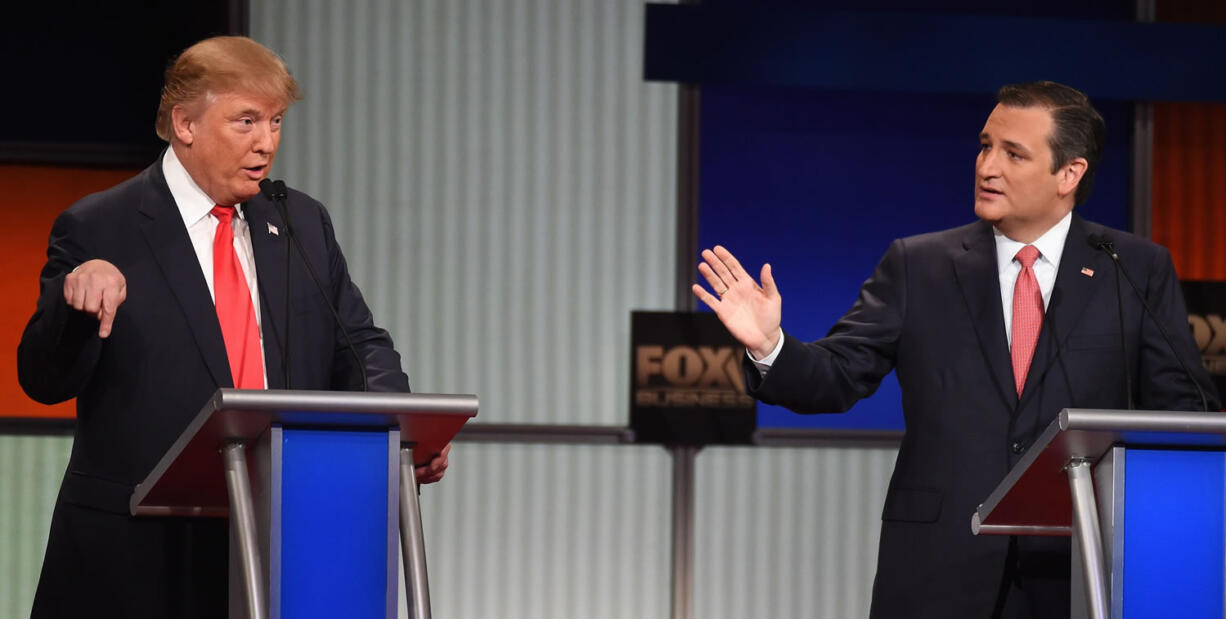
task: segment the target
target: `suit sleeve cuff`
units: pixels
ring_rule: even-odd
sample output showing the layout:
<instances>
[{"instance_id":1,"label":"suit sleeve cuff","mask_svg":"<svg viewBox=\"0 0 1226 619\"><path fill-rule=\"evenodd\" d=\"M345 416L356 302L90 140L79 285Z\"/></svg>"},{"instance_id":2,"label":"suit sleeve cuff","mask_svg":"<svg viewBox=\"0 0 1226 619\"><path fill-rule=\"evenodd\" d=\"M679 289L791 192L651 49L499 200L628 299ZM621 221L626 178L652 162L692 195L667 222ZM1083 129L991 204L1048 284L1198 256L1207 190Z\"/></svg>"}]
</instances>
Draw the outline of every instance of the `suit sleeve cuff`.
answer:
<instances>
[{"instance_id":1,"label":"suit sleeve cuff","mask_svg":"<svg viewBox=\"0 0 1226 619\"><path fill-rule=\"evenodd\" d=\"M764 378L768 371L769 371L780 352L783 346L784 338L782 330L780 329L777 343L772 352L760 360L754 359L752 354L746 348L746 355Z\"/></svg>"}]
</instances>

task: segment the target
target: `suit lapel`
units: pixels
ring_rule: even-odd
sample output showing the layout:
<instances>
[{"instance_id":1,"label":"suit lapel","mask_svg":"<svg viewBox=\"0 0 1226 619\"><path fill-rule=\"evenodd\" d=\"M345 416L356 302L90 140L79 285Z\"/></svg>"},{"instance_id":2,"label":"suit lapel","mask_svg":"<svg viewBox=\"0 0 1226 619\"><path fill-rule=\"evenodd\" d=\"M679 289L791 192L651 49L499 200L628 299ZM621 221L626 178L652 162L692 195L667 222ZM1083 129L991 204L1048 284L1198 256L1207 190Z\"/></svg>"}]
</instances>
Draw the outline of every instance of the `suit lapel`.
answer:
<instances>
[{"instance_id":1,"label":"suit lapel","mask_svg":"<svg viewBox=\"0 0 1226 619\"><path fill-rule=\"evenodd\" d=\"M283 355L286 289L286 251L288 247L286 229L271 204L266 200L257 198L244 204L244 215L248 224L257 276L261 309L261 328L264 345L266 374L270 388L285 388Z\"/></svg>"},{"instance_id":2,"label":"suit lapel","mask_svg":"<svg viewBox=\"0 0 1226 619\"><path fill-rule=\"evenodd\" d=\"M1097 287L1105 281L1112 267L1108 258L1088 245L1089 230L1085 221L1074 213L1061 257L1052 295L1023 392L1021 405L1025 405L1057 361L1058 352L1063 349L1070 334L1088 305ZM1082 272L1090 268L1091 276Z\"/></svg>"},{"instance_id":3,"label":"suit lapel","mask_svg":"<svg viewBox=\"0 0 1226 619\"><path fill-rule=\"evenodd\" d=\"M957 280L971 317L982 350L998 389L1010 411L1018 401L1012 371L1012 365L1004 327L998 269L996 263L996 251L991 226L982 221L970 228L970 232L963 242L963 252L953 258Z\"/></svg>"},{"instance_id":4,"label":"suit lapel","mask_svg":"<svg viewBox=\"0 0 1226 619\"><path fill-rule=\"evenodd\" d=\"M160 159L149 170L151 186L138 208L143 217L140 228L172 293L176 298L186 318L201 355L215 383L220 387L233 387L233 380L215 307L186 229L162 174Z\"/></svg>"}]
</instances>

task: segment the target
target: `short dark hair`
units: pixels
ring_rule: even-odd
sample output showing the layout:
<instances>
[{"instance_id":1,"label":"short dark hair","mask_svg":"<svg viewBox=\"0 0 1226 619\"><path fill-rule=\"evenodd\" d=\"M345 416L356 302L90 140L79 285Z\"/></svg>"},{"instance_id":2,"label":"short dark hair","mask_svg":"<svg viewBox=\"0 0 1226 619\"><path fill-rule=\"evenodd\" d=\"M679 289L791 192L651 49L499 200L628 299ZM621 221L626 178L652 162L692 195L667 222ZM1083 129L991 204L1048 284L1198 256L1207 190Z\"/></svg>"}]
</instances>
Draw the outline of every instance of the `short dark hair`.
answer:
<instances>
[{"instance_id":1,"label":"short dark hair","mask_svg":"<svg viewBox=\"0 0 1226 619\"><path fill-rule=\"evenodd\" d=\"M1104 121L1085 94L1071 87L1050 80L1006 85L999 90L996 97L998 103L1005 106L1018 108L1041 107L1049 110L1053 121L1053 129L1048 141L1053 154L1052 173L1056 171L1074 158L1083 157L1087 162L1087 168L1075 192L1075 205L1081 205L1086 201L1092 189L1095 171L1100 160L1106 130Z\"/></svg>"}]
</instances>

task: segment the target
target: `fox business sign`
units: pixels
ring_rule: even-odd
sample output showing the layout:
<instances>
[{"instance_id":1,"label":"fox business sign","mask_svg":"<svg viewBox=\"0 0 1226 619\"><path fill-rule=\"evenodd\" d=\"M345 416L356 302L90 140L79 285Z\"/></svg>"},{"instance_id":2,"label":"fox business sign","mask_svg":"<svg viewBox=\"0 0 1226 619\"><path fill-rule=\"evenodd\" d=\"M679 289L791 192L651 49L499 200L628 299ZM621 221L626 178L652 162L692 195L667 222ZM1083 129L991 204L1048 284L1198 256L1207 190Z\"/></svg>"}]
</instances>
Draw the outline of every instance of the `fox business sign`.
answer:
<instances>
[{"instance_id":1,"label":"fox business sign","mask_svg":"<svg viewBox=\"0 0 1226 619\"><path fill-rule=\"evenodd\" d=\"M743 444L751 442L756 425L756 402L745 393L741 364L746 351L726 330L714 314L702 312L633 312L631 335L631 425L639 442L700 445L707 444Z\"/></svg>"},{"instance_id":2,"label":"fox business sign","mask_svg":"<svg viewBox=\"0 0 1226 619\"><path fill-rule=\"evenodd\" d=\"M1182 285L1189 312L1188 321L1194 339L1201 353L1204 366L1212 378L1219 392L1226 395L1226 282L1210 281L1183 281Z\"/></svg>"}]
</instances>

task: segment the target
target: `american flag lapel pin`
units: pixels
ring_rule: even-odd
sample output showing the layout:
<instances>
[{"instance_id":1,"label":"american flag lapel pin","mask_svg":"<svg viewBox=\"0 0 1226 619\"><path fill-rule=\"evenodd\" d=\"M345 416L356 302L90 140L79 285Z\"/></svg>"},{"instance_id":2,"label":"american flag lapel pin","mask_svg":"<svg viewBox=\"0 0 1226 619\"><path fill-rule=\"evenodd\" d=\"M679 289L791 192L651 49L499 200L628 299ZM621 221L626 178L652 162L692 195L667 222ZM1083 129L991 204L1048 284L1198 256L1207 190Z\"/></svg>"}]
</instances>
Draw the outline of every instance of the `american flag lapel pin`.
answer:
<instances>
[{"instance_id":1,"label":"american flag lapel pin","mask_svg":"<svg viewBox=\"0 0 1226 619\"><path fill-rule=\"evenodd\" d=\"M1094 273L1094 270L1088 267L1082 267L1080 273L1088 277L1093 277Z\"/></svg>"},{"instance_id":2,"label":"american flag lapel pin","mask_svg":"<svg viewBox=\"0 0 1226 619\"><path fill-rule=\"evenodd\" d=\"M268 233L275 236L279 236L279 231L276 226L269 222L267 225L267 229ZM1085 269L1082 270L1085 272Z\"/></svg>"}]
</instances>

